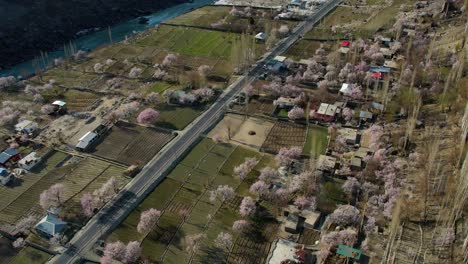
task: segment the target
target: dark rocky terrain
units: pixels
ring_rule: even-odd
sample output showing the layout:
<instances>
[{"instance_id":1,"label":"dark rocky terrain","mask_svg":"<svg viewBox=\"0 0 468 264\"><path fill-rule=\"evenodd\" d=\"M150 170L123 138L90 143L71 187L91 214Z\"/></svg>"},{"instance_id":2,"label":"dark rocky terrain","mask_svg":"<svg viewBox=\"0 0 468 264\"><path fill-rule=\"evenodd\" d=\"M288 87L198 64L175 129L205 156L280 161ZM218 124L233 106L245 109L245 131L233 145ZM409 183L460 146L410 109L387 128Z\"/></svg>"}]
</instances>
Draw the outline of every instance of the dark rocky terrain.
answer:
<instances>
[{"instance_id":1,"label":"dark rocky terrain","mask_svg":"<svg viewBox=\"0 0 468 264\"><path fill-rule=\"evenodd\" d=\"M186 1L188 0L0 0L0 69L34 57L41 51L47 51L60 46L69 40L74 38L79 31L97 27L106 27L131 18L151 13Z\"/></svg>"}]
</instances>

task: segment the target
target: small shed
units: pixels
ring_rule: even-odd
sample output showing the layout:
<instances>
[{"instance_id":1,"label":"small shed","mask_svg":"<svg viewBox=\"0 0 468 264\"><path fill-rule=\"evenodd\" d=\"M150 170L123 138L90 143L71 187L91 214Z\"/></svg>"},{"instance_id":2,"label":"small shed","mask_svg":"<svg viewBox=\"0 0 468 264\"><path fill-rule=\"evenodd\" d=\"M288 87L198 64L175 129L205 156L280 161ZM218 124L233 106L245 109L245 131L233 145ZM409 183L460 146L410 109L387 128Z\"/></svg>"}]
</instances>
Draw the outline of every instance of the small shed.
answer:
<instances>
[{"instance_id":1,"label":"small shed","mask_svg":"<svg viewBox=\"0 0 468 264\"><path fill-rule=\"evenodd\" d=\"M358 142L358 134L356 129L346 128L342 128L338 130L338 134L342 136L346 139L346 143L354 145L355 144Z\"/></svg>"},{"instance_id":2,"label":"small shed","mask_svg":"<svg viewBox=\"0 0 468 264\"><path fill-rule=\"evenodd\" d=\"M385 67L392 69L396 69L395 70L399 68L398 65L398 63L396 61L392 60L385 60L384 64L384 68Z\"/></svg>"},{"instance_id":3,"label":"small shed","mask_svg":"<svg viewBox=\"0 0 468 264\"><path fill-rule=\"evenodd\" d=\"M283 63L286 61L287 57L283 56L275 56L273 60Z\"/></svg>"},{"instance_id":4,"label":"small shed","mask_svg":"<svg viewBox=\"0 0 468 264\"><path fill-rule=\"evenodd\" d=\"M91 131L89 131L79 139L79 141L75 147L79 150L81 151L85 151L97 140L98 136L97 134Z\"/></svg>"},{"instance_id":5,"label":"small shed","mask_svg":"<svg viewBox=\"0 0 468 264\"><path fill-rule=\"evenodd\" d=\"M347 54L348 53L350 49L347 47L340 47L339 50L339 52L343 54Z\"/></svg>"},{"instance_id":6,"label":"small shed","mask_svg":"<svg viewBox=\"0 0 468 264\"><path fill-rule=\"evenodd\" d=\"M0 168L0 184L5 185L12 179L13 175L13 174L9 172L4 168Z\"/></svg>"},{"instance_id":7,"label":"small shed","mask_svg":"<svg viewBox=\"0 0 468 264\"><path fill-rule=\"evenodd\" d=\"M342 86L339 91L340 93L347 96L351 95L352 88L352 84L344 83L343 82Z\"/></svg>"},{"instance_id":8,"label":"small shed","mask_svg":"<svg viewBox=\"0 0 468 264\"><path fill-rule=\"evenodd\" d=\"M358 249L353 248L345 245L340 245L342 244L338 245L338 248L336 252L338 254L344 256L348 258L351 258L355 260L359 261L362 254L362 251Z\"/></svg>"},{"instance_id":9,"label":"small shed","mask_svg":"<svg viewBox=\"0 0 468 264\"><path fill-rule=\"evenodd\" d=\"M0 165L6 167L15 162L21 158L20 152L18 150L14 148L10 148L0 153Z\"/></svg>"},{"instance_id":10,"label":"small shed","mask_svg":"<svg viewBox=\"0 0 468 264\"><path fill-rule=\"evenodd\" d=\"M41 162L41 158L38 156L36 152L32 152L30 153L20 160L18 162L18 166L23 169L28 170L28 171L34 168L35 166Z\"/></svg>"},{"instance_id":11,"label":"small shed","mask_svg":"<svg viewBox=\"0 0 468 264\"><path fill-rule=\"evenodd\" d=\"M38 128L38 124L35 122L28 120L24 120L15 125L15 131L21 133L30 134L34 133L37 129Z\"/></svg>"},{"instance_id":12,"label":"small shed","mask_svg":"<svg viewBox=\"0 0 468 264\"><path fill-rule=\"evenodd\" d=\"M312 61L313 60L307 59L300 59L298 63L298 64L308 66Z\"/></svg>"},{"instance_id":13,"label":"small shed","mask_svg":"<svg viewBox=\"0 0 468 264\"><path fill-rule=\"evenodd\" d=\"M302 210L301 215L304 219L305 217L304 223L304 227L307 228L311 229L315 228L320 218L320 212L315 211L306 209L308 210Z\"/></svg>"},{"instance_id":14,"label":"small shed","mask_svg":"<svg viewBox=\"0 0 468 264\"><path fill-rule=\"evenodd\" d=\"M372 113L368 111L360 111L359 118L364 121L368 121L372 119L373 117Z\"/></svg>"},{"instance_id":15,"label":"small shed","mask_svg":"<svg viewBox=\"0 0 468 264\"><path fill-rule=\"evenodd\" d=\"M67 226L67 223L58 218L55 214L48 212L47 215L38 222L35 227L36 231L42 235L48 238L50 238L56 235L60 234L64 232Z\"/></svg>"},{"instance_id":16,"label":"small shed","mask_svg":"<svg viewBox=\"0 0 468 264\"><path fill-rule=\"evenodd\" d=\"M348 41L343 41L340 43L340 47L345 47L349 48L351 43Z\"/></svg>"},{"instance_id":17,"label":"small shed","mask_svg":"<svg viewBox=\"0 0 468 264\"><path fill-rule=\"evenodd\" d=\"M292 214L290 213L287 217L284 224L284 230L289 233L294 234L298 233L299 218L296 214Z\"/></svg>"},{"instance_id":18,"label":"small shed","mask_svg":"<svg viewBox=\"0 0 468 264\"><path fill-rule=\"evenodd\" d=\"M361 159L357 157L353 157L352 159L351 157L350 164L350 168L353 170L360 171L362 168L362 161Z\"/></svg>"},{"instance_id":19,"label":"small shed","mask_svg":"<svg viewBox=\"0 0 468 264\"><path fill-rule=\"evenodd\" d=\"M268 36L266 33L262 32L261 32L257 34L256 33L255 38L256 42L265 42Z\"/></svg>"}]
</instances>

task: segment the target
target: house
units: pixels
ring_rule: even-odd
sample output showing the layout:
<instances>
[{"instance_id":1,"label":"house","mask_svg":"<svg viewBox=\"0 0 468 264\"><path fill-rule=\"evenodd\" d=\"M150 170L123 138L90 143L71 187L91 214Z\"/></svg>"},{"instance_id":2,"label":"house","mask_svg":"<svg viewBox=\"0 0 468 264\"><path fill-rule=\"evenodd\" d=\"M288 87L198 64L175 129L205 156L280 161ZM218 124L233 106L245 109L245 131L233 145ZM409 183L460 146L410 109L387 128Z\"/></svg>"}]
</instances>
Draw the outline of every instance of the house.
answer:
<instances>
[{"instance_id":1,"label":"house","mask_svg":"<svg viewBox=\"0 0 468 264\"><path fill-rule=\"evenodd\" d=\"M369 148L361 147L354 153L354 156L361 159L361 160L368 156L371 152Z\"/></svg>"},{"instance_id":2,"label":"house","mask_svg":"<svg viewBox=\"0 0 468 264\"><path fill-rule=\"evenodd\" d=\"M399 67L397 62L393 60L385 60L384 64L384 68L385 67L392 69L397 70Z\"/></svg>"},{"instance_id":3,"label":"house","mask_svg":"<svg viewBox=\"0 0 468 264\"><path fill-rule=\"evenodd\" d=\"M75 147L76 149L81 151L85 151L91 147L94 142L98 139L98 134L95 133L91 131L89 131L79 139L79 141Z\"/></svg>"},{"instance_id":4,"label":"house","mask_svg":"<svg viewBox=\"0 0 468 264\"><path fill-rule=\"evenodd\" d=\"M346 139L346 143L349 144L354 145L358 143L358 135L357 130L349 128L342 128L338 130L338 134L342 136Z\"/></svg>"},{"instance_id":5,"label":"house","mask_svg":"<svg viewBox=\"0 0 468 264\"><path fill-rule=\"evenodd\" d=\"M280 108L292 108L294 105L294 98L288 97L279 97L278 99L274 101L274 104Z\"/></svg>"},{"instance_id":6,"label":"house","mask_svg":"<svg viewBox=\"0 0 468 264\"><path fill-rule=\"evenodd\" d=\"M350 49L347 47L340 47L339 50L339 52L343 54L347 54L348 53Z\"/></svg>"},{"instance_id":7,"label":"house","mask_svg":"<svg viewBox=\"0 0 468 264\"><path fill-rule=\"evenodd\" d=\"M301 245L292 241L280 238L274 242L272 246L266 262L268 264L273 264L286 263L283 261L289 260L295 262L286 262L289 263L305 263L308 254Z\"/></svg>"},{"instance_id":8,"label":"house","mask_svg":"<svg viewBox=\"0 0 468 264\"><path fill-rule=\"evenodd\" d=\"M348 41L343 41L340 43L340 47L344 47L349 48L351 43Z\"/></svg>"},{"instance_id":9,"label":"house","mask_svg":"<svg viewBox=\"0 0 468 264\"><path fill-rule=\"evenodd\" d=\"M24 120L15 125L15 131L19 133L29 134L33 134L37 129L38 128L38 124L35 122L28 120Z\"/></svg>"},{"instance_id":10,"label":"house","mask_svg":"<svg viewBox=\"0 0 468 264\"><path fill-rule=\"evenodd\" d=\"M350 96L352 91L352 84L344 83L343 82L341 89L340 87L339 93L346 96Z\"/></svg>"},{"instance_id":11,"label":"house","mask_svg":"<svg viewBox=\"0 0 468 264\"><path fill-rule=\"evenodd\" d=\"M287 57L283 56L277 56L273 58L273 60L279 62L284 63L286 61Z\"/></svg>"},{"instance_id":12,"label":"house","mask_svg":"<svg viewBox=\"0 0 468 264\"><path fill-rule=\"evenodd\" d=\"M335 119L335 115L337 111L337 106L325 103L321 103L320 107L319 108L316 113L315 113L313 118L319 120L326 122L330 122L334 120Z\"/></svg>"},{"instance_id":13,"label":"house","mask_svg":"<svg viewBox=\"0 0 468 264\"><path fill-rule=\"evenodd\" d=\"M12 179L13 175L13 174L9 172L4 168L0 168L0 184L5 185Z\"/></svg>"},{"instance_id":14,"label":"house","mask_svg":"<svg viewBox=\"0 0 468 264\"><path fill-rule=\"evenodd\" d=\"M268 36L266 33L262 32L261 32L255 35L255 41L258 42L265 42Z\"/></svg>"},{"instance_id":15,"label":"house","mask_svg":"<svg viewBox=\"0 0 468 264\"><path fill-rule=\"evenodd\" d=\"M389 59L391 59L393 57L394 53L391 49L387 48L380 48L380 52L384 55L384 58Z\"/></svg>"},{"instance_id":16,"label":"house","mask_svg":"<svg viewBox=\"0 0 468 264\"><path fill-rule=\"evenodd\" d=\"M320 212L315 211L307 209L305 210L301 210L303 211L299 214L305 219L304 222L304 228L314 229L317 225L320 218Z\"/></svg>"},{"instance_id":17,"label":"house","mask_svg":"<svg viewBox=\"0 0 468 264\"><path fill-rule=\"evenodd\" d=\"M327 171L331 172L335 170L337 162L336 158L331 156L321 155L320 154L317 164L317 169L323 171Z\"/></svg>"},{"instance_id":18,"label":"house","mask_svg":"<svg viewBox=\"0 0 468 264\"><path fill-rule=\"evenodd\" d=\"M273 71L277 72L281 71L284 67L284 62L286 59L286 57L282 56L276 56L276 57L268 61L265 65L267 69Z\"/></svg>"},{"instance_id":19,"label":"house","mask_svg":"<svg viewBox=\"0 0 468 264\"><path fill-rule=\"evenodd\" d=\"M287 233L295 234L299 232L299 216L295 214L289 213L285 221L284 226L284 231L289 232Z\"/></svg>"},{"instance_id":20,"label":"house","mask_svg":"<svg viewBox=\"0 0 468 264\"><path fill-rule=\"evenodd\" d=\"M35 227L36 231L42 235L48 238L50 238L56 235L60 234L64 232L67 226L67 223L58 218L54 213L48 212L47 215L38 222Z\"/></svg>"},{"instance_id":21,"label":"house","mask_svg":"<svg viewBox=\"0 0 468 264\"><path fill-rule=\"evenodd\" d=\"M67 110L66 102L58 100L54 101L52 104L53 108L54 106L54 112L52 113L59 114L64 114L68 111Z\"/></svg>"},{"instance_id":22,"label":"house","mask_svg":"<svg viewBox=\"0 0 468 264\"><path fill-rule=\"evenodd\" d=\"M365 122L372 120L373 116L371 112L366 111L362 110L363 111L360 111L359 117L361 120L362 121L367 121Z\"/></svg>"},{"instance_id":23,"label":"house","mask_svg":"<svg viewBox=\"0 0 468 264\"><path fill-rule=\"evenodd\" d=\"M20 153L17 149L11 148L0 153L0 165L4 167L6 167L10 165L20 159L21 159L21 157Z\"/></svg>"},{"instance_id":24,"label":"house","mask_svg":"<svg viewBox=\"0 0 468 264\"><path fill-rule=\"evenodd\" d=\"M290 8L295 8L304 9L306 5L306 1L296 0L291 0L288 6Z\"/></svg>"},{"instance_id":25,"label":"house","mask_svg":"<svg viewBox=\"0 0 468 264\"><path fill-rule=\"evenodd\" d=\"M376 102L372 102L371 105L372 109L376 109L374 110L381 112L384 110L384 105Z\"/></svg>"},{"instance_id":26,"label":"house","mask_svg":"<svg viewBox=\"0 0 468 264\"><path fill-rule=\"evenodd\" d=\"M28 170L28 171L32 169L38 164L41 162L41 158L37 156L37 153L35 152L31 152L26 156L18 161L18 166L23 169Z\"/></svg>"}]
</instances>

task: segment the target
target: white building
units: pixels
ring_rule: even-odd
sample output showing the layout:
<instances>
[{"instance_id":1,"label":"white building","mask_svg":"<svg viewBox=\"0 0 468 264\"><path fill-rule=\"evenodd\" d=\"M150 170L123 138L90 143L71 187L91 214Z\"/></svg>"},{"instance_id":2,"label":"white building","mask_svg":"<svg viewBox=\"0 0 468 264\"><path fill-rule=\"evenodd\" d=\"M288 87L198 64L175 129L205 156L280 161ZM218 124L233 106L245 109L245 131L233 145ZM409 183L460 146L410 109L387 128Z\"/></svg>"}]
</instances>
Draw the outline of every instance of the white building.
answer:
<instances>
[{"instance_id":1,"label":"white building","mask_svg":"<svg viewBox=\"0 0 468 264\"><path fill-rule=\"evenodd\" d=\"M15 125L15 131L17 132L29 134L35 133L33 132L36 131L38 127L38 124L35 122L28 120L24 120Z\"/></svg>"},{"instance_id":2,"label":"white building","mask_svg":"<svg viewBox=\"0 0 468 264\"><path fill-rule=\"evenodd\" d=\"M32 152L20 160L18 162L18 166L21 168L29 171L30 170L34 167L41 162L41 158L37 156L37 154L36 152Z\"/></svg>"},{"instance_id":3,"label":"white building","mask_svg":"<svg viewBox=\"0 0 468 264\"><path fill-rule=\"evenodd\" d=\"M262 42L266 41L267 37L267 34L263 32L258 33L255 37L255 40L258 42Z\"/></svg>"},{"instance_id":4,"label":"white building","mask_svg":"<svg viewBox=\"0 0 468 264\"><path fill-rule=\"evenodd\" d=\"M76 150L77 149L81 151L85 151L97 140L98 136L97 134L91 131L89 131L79 139L79 141L76 146Z\"/></svg>"}]
</instances>

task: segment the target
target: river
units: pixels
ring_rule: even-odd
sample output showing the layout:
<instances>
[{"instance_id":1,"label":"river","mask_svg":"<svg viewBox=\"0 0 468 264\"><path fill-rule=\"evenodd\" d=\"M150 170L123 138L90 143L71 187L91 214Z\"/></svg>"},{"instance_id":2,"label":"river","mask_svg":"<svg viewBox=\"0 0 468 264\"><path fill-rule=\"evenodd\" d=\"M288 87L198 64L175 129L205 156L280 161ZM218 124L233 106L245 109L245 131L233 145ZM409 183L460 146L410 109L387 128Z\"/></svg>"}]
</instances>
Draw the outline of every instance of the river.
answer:
<instances>
[{"instance_id":1,"label":"river","mask_svg":"<svg viewBox=\"0 0 468 264\"><path fill-rule=\"evenodd\" d=\"M110 28L113 43L118 42L135 33L143 31L169 19L176 17L193 9L212 3L214 0L193 0L193 2L178 5L159 11L145 17L149 20L146 24L138 24L139 18L132 19L118 24ZM108 29L106 28L72 40L78 50L91 51L99 47L110 43ZM0 71L0 77L5 76L26 76L34 73L33 60L29 60L18 64L12 67ZM62 48L47 53L47 64L57 58L64 57L64 49Z\"/></svg>"}]
</instances>

